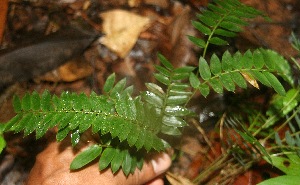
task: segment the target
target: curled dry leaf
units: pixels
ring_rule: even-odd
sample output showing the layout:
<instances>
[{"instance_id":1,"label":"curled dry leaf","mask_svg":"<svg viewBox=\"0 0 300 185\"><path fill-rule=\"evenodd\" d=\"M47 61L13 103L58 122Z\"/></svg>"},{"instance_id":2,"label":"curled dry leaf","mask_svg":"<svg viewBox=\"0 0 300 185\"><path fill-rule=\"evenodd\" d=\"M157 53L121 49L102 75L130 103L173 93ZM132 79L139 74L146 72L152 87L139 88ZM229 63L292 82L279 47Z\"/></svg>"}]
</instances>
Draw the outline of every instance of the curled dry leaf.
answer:
<instances>
[{"instance_id":1,"label":"curled dry leaf","mask_svg":"<svg viewBox=\"0 0 300 185\"><path fill-rule=\"evenodd\" d=\"M52 71L47 73L44 75L38 78L37 80L56 82L62 81L67 82L72 82L86 77L91 75L93 70L91 66L89 65L84 61L80 60L76 61L77 60L72 60L67 63Z\"/></svg>"},{"instance_id":2,"label":"curled dry leaf","mask_svg":"<svg viewBox=\"0 0 300 185\"><path fill-rule=\"evenodd\" d=\"M149 26L150 22L150 18L141 16L124 10L117 9L100 14L103 20L103 30L106 35L104 37L100 38L100 42L118 55L119 57L124 58L131 50L135 44L141 32L145 30Z\"/></svg>"},{"instance_id":3,"label":"curled dry leaf","mask_svg":"<svg viewBox=\"0 0 300 185\"><path fill-rule=\"evenodd\" d=\"M242 74L245 80L249 82L252 86L258 89L259 89L259 87L258 82L253 78L255 77L253 77L249 74L244 72L240 73Z\"/></svg>"}]
</instances>

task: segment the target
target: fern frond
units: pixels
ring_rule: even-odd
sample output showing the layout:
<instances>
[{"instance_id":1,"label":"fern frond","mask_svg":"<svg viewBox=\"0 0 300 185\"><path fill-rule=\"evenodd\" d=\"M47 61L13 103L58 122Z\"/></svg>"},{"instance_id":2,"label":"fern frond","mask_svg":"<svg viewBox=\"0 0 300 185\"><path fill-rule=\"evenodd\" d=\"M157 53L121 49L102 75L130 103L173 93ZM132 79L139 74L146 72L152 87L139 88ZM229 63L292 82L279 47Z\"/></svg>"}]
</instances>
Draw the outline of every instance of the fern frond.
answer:
<instances>
[{"instance_id":1,"label":"fern frond","mask_svg":"<svg viewBox=\"0 0 300 185\"><path fill-rule=\"evenodd\" d=\"M263 49L258 49L253 52L248 50L244 55L238 52L233 55L226 51L220 60L214 53L210 60L210 65L207 60L200 56L199 63L199 70L198 72L202 80L197 80L197 76L193 74L190 77L190 82L193 87L197 89L201 92L203 96L207 96L210 92L209 85L216 93L223 93L224 88L230 91L235 91L236 86L243 88L247 87L247 82L253 85L253 83L257 84L256 81L258 81L265 85L274 89L277 93L281 95L285 95L285 89L274 74L280 75L287 80L292 83L292 77L289 65L288 65L287 61L282 58L274 58L279 56L276 52Z\"/></svg>"},{"instance_id":2,"label":"fern frond","mask_svg":"<svg viewBox=\"0 0 300 185\"><path fill-rule=\"evenodd\" d=\"M128 93L115 93L117 98L113 100L109 97L92 93L89 97L84 94L78 95L74 93L65 92L61 94L60 99L56 96L51 97L49 92L46 90L40 98L35 91L32 95L26 94L21 101L18 97L14 97L14 105L18 115L6 124L11 125L10 129L16 132L24 131L25 136L36 130L36 137L39 138L44 135L47 130L58 125L57 141L61 141L71 132L72 145L75 145L79 142L81 134L91 127L93 132L104 134L110 133L114 139L116 136L121 141L126 140L130 146L135 146L138 150L143 147L147 150L155 149L159 151L164 149L163 141L156 136L160 129L155 123L157 123L157 117L144 116L144 118L141 117L152 113L154 111L149 107L145 106L141 101L132 99ZM139 109L137 112L137 106Z\"/></svg>"},{"instance_id":3,"label":"fern frond","mask_svg":"<svg viewBox=\"0 0 300 185\"><path fill-rule=\"evenodd\" d=\"M212 3L208 4L207 9L201 12L203 13L197 15L198 21L192 21L192 25L199 31L203 34L207 36L207 40L206 41L202 39L192 36L187 37L195 44L201 48L207 48L208 44L221 45L226 45L229 43L223 38L230 37L235 37L237 33L242 31L242 27L248 25L248 22L244 20L247 19L254 18L258 16L264 16L261 12L251 7L244 4L237 0L216 0ZM203 55L205 57L205 50Z\"/></svg>"},{"instance_id":4,"label":"fern frond","mask_svg":"<svg viewBox=\"0 0 300 185\"><path fill-rule=\"evenodd\" d=\"M36 137L37 139L43 136L47 130L54 127L58 128L56 139L61 142L70 134L72 146L75 146L80 140L83 133L89 129L95 134L99 134L101 142L93 147L88 149L76 157L71 166L71 169L78 169L100 156L100 168L101 170L110 165L113 172L117 171L122 167L123 171L126 175L133 173L136 167L141 167L143 158L138 156L140 151L162 151L169 145L156 135L162 130L162 124L163 116L157 113L157 107L152 104L143 102L141 97L132 98L130 94L132 93L132 87L126 87L126 80L122 80L115 84L115 75L112 74L105 83L104 88L105 95L98 95L94 92L89 96L82 93L80 94L64 92L58 98L56 95L51 96L47 90L41 96L36 92L28 93L21 99L17 96L14 97L13 102L17 115L4 125L3 131L9 131L19 132L23 131L26 136L36 131ZM109 154L110 158L104 157ZM102 144L100 143L107 140Z\"/></svg>"},{"instance_id":5,"label":"fern frond","mask_svg":"<svg viewBox=\"0 0 300 185\"><path fill-rule=\"evenodd\" d=\"M183 117L192 114L185 106L192 94L189 90L189 84L183 81L190 77L190 73L196 68L188 66L175 69L172 65L163 55L159 54L158 56L163 66L156 66L157 73L154 74L155 78L160 82L167 86L165 91L159 86L153 83L147 83L146 85L149 90L143 93L143 97L146 102L150 104L156 108L156 113L161 119L162 125L161 132L168 135L180 135L181 133L179 128L183 127L187 125Z\"/></svg>"}]
</instances>

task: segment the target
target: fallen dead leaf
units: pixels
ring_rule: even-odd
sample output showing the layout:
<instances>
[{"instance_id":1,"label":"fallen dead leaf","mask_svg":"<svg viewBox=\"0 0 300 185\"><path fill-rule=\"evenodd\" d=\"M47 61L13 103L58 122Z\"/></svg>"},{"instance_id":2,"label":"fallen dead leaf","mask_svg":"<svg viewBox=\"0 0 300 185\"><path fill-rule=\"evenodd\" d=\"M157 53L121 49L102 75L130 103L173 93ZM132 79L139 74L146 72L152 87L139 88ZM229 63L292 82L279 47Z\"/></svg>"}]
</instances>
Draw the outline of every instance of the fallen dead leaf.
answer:
<instances>
[{"instance_id":1,"label":"fallen dead leaf","mask_svg":"<svg viewBox=\"0 0 300 185\"><path fill-rule=\"evenodd\" d=\"M75 60L73 60L69 62L52 71L49 72L42 76L37 78L36 80L39 81L44 81L57 82L61 81L68 82L72 82L83 78L91 75L93 70L93 68L85 62L81 60L77 61Z\"/></svg>"},{"instance_id":2,"label":"fallen dead leaf","mask_svg":"<svg viewBox=\"0 0 300 185\"><path fill-rule=\"evenodd\" d=\"M144 0L144 3L147 4L157 6L161 8L168 8L170 3L169 0Z\"/></svg>"},{"instance_id":3,"label":"fallen dead leaf","mask_svg":"<svg viewBox=\"0 0 300 185\"><path fill-rule=\"evenodd\" d=\"M247 83L249 83L254 87L258 89L259 89L259 87L258 83L253 76L245 72L243 72L241 73L245 80L249 82Z\"/></svg>"},{"instance_id":4,"label":"fallen dead leaf","mask_svg":"<svg viewBox=\"0 0 300 185\"><path fill-rule=\"evenodd\" d=\"M118 55L119 57L124 58L131 50L135 44L141 32L145 30L149 26L150 22L150 18L141 16L124 10L117 9L99 14L103 20L103 31L106 35L100 38L100 42Z\"/></svg>"},{"instance_id":5,"label":"fallen dead leaf","mask_svg":"<svg viewBox=\"0 0 300 185\"><path fill-rule=\"evenodd\" d=\"M128 5L131 7L137 7L141 4L141 0L128 0Z\"/></svg>"},{"instance_id":6,"label":"fallen dead leaf","mask_svg":"<svg viewBox=\"0 0 300 185\"><path fill-rule=\"evenodd\" d=\"M8 0L1 0L0 3L0 43L2 42L3 34L5 29L6 19L8 7Z\"/></svg>"}]
</instances>

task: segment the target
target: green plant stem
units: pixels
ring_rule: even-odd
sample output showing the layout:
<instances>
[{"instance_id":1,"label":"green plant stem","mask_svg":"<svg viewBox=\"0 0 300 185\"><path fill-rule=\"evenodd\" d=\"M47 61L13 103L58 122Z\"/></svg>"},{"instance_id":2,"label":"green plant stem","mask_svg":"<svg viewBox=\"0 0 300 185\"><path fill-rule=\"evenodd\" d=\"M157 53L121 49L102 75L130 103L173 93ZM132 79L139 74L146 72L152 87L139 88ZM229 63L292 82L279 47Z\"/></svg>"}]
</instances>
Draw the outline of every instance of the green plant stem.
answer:
<instances>
[{"instance_id":1,"label":"green plant stem","mask_svg":"<svg viewBox=\"0 0 300 185\"><path fill-rule=\"evenodd\" d=\"M283 124L282 124L275 130L262 140L262 143L264 143L273 135L277 132L278 132L287 125L289 121L290 122L300 111L300 105L296 111L294 111L294 112L288 119L287 118Z\"/></svg>"},{"instance_id":2,"label":"green plant stem","mask_svg":"<svg viewBox=\"0 0 300 185\"><path fill-rule=\"evenodd\" d=\"M300 147L294 146L271 146L273 147L268 147L268 149L266 150L270 151L278 149L287 149L296 150L300 150ZM280 153L276 153L277 156L278 155L284 155L289 154L293 154L296 152L282 152ZM275 154L271 154L274 155L275 155Z\"/></svg>"},{"instance_id":3,"label":"green plant stem","mask_svg":"<svg viewBox=\"0 0 300 185\"><path fill-rule=\"evenodd\" d=\"M280 115L278 114L276 114L268 118L268 120L260 127L253 133L254 138L259 132L260 132L264 129L268 128L269 126L273 125L274 122L280 118ZM290 103L296 99L300 91L300 90L299 88L296 94L295 92L295 95L291 98L289 102L286 103L286 106L285 106L279 110L279 112L283 112L284 108L285 110L287 106L288 107ZM273 133L272 133L263 140L266 141L269 137L275 133L274 131ZM285 124L280 126L279 128L281 128L288 122L285 122ZM297 111L295 111L296 113L300 111L299 109L300 109L299 107ZM295 116L295 113L292 115ZM288 120L290 120L289 118Z\"/></svg>"}]
</instances>

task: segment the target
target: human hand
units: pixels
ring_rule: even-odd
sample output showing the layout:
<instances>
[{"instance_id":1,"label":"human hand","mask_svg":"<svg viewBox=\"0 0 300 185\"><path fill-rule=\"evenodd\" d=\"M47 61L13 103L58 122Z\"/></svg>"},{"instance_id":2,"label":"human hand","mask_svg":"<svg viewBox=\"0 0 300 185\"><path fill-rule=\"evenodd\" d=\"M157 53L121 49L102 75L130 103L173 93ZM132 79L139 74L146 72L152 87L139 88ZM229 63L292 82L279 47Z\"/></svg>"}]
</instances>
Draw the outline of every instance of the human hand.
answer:
<instances>
[{"instance_id":1,"label":"human hand","mask_svg":"<svg viewBox=\"0 0 300 185\"><path fill-rule=\"evenodd\" d=\"M59 143L53 142L49 144L47 148L38 155L34 166L29 175L26 185L81 185L85 184L92 185L140 185L144 184L151 185L163 185L163 181L161 175L168 169L171 164L171 158L165 153L160 153L144 163L142 170L136 170L134 174L130 174L127 178L121 170L114 175L109 168L100 172L98 168L98 164L94 163L81 170L72 172L69 167L76 154L71 146L66 142Z\"/></svg>"}]
</instances>

